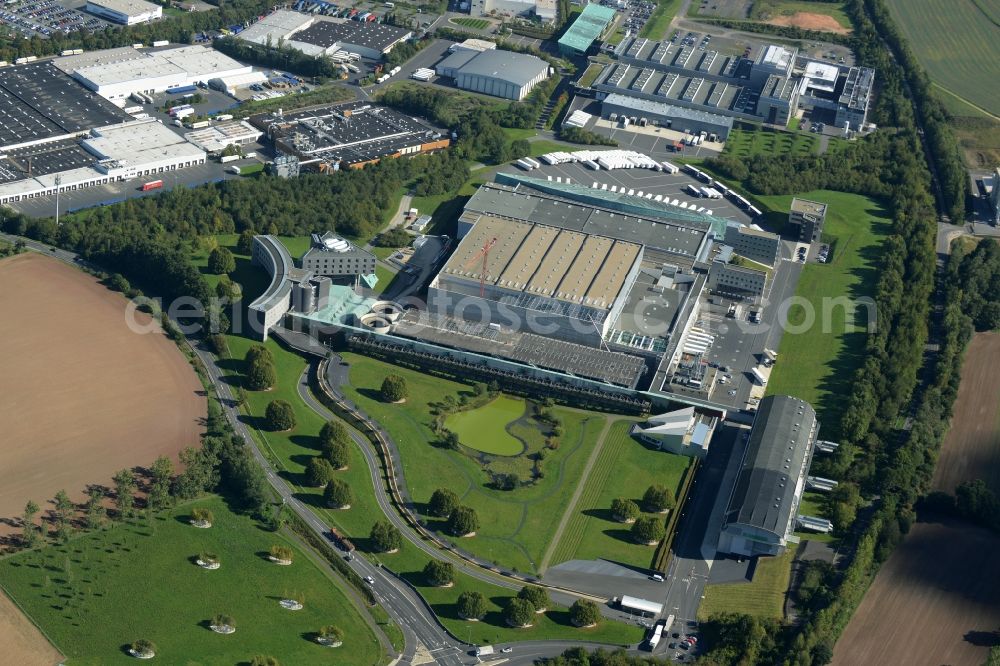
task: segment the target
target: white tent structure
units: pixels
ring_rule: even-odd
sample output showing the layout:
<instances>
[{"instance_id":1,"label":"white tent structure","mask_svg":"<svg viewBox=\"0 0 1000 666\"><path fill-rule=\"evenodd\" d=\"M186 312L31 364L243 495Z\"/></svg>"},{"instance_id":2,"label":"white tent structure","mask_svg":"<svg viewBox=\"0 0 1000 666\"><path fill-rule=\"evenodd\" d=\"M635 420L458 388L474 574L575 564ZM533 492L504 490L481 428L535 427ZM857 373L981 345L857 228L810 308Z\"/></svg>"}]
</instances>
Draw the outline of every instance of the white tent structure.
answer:
<instances>
[{"instance_id":1,"label":"white tent structure","mask_svg":"<svg viewBox=\"0 0 1000 666\"><path fill-rule=\"evenodd\" d=\"M702 457L706 455L717 420L716 417L696 413L694 407L688 407L678 410L650 417L644 426L637 425L633 427L632 434L641 440L658 447L659 449L682 455Z\"/></svg>"}]
</instances>

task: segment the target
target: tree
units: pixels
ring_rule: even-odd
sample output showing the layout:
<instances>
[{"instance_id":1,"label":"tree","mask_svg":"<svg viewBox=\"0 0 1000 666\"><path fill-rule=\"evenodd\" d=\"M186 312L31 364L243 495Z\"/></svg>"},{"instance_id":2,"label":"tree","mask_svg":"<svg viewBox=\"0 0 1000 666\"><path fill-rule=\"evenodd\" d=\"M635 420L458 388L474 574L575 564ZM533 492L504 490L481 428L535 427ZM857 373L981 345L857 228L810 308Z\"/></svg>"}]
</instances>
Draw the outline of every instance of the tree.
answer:
<instances>
[{"instance_id":1,"label":"tree","mask_svg":"<svg viewBox=\"0 0 1000 666\"><path fill-rule=\"evenodd\" d=\"M486 615L487 609L487 604L486 599L482 593L478 591L465 591L459 597L457 601L457 610L460 617L469 620L477 620L481 619Z\"/></svg>"},{"instance_id":2,"label":"tree","mask_svg":"<svg viewBox=\"0 0 1000 666\"><path fill-rule=\"evenodd\" d=\"M245 356L244 365L246 388L256 391L267 390L273 387L276 382L276 372L273 357L268 349L262 346L256 345L250 348Z\"/></svg>"},{"instance_id":3,"label":"tree","mask_svg":"<svg viewBox=\"0 0 1000 666\"><path fill-rule=\"evenodd\" d=\"M822 642L815 645L811 650L812 660L812 664L815 666L824 666L832 662L833 658L833 647L827 642Z\"/></svg>"},{"instance_id":4,"label":"tree","mask_svg":"<svg viewBox=\"0 0 1000 666\"><path fill-rule=\"evenodd\" d=\"M255 234L252 229L244 229L239 236L236 247L237 254L248 256L252 254L253 241Z\"/></svg>"},{"instance_id":5,"label":"tree","mask_svg":"<svg viewBox=\"0 0 1000 666\"><path fill-rule=\"evenodd\" d=\"M457 494L449 489L445 488L438 488L432 495L428 504L428 511L430 515L441 518L449 517L455 509L459 506L460 500Z\"/></svg>"},{"instance_id":6,"label":"tree","mask_svg":"<svg viewBox=\"0 0 1000 666\"><path fill-rule=\"evenodd\" d=\"M174 471L172 463L170 459L164 456L160 456L155 460L150 469L152 477L148 500L150 507L156 510L168 507L171 503L170 489Z\"/></svg>"},{"instance_id":7,"label":"tree","mask_svg":"<svg viewBox=\"0 0 1000 666\"><path fill-rule=\"evenodd\" d=\"M320 432L319 436L321 448L325 449L325 447L335 442L339 442L346 443L350 441L350 437L349 432L344 424L338 420L331 420L324 424Z\"/></svg>"},{"instance_id":8,"label":"tree","mask_svg":"<svg viewBox=\"0 0 1000 666\"><path fill-rule=\"evenodd\" d=\"M330 508L338 509L349 508L352 501L352 495L350 487L344 480L334 478L328 483L324 491L324 503Z\"/></svg>"},{"instance_id":9,"label":"tree","mask_svg":"<svg viewBox=\"0 0 1000 666\"><path fill-rule=\"evenodd\" d=\"M196 507L191 510L191 520L197 523L206 524L211 524L214 519L213 513L208 509L201 507Z\"/></svg>"},{"instance_id":10,"label":"tree","mask_svg":"<svg viewBox=\"0 0 1000 666\"><path fill-rule=\"evenodd\" d=\"M375 239L374 244L380 247L393 248L400 248L409 245L411 238L401 227L395 227L380 234Z\"/></svg>"},{"instance_id":11,"label":"tree","mask_svg":"<svg viewBox=\"0 0 1000 666\"><path fill-rule=\"evenodd\" d=\"M508 625L514 627L525 627L530 626L535 614L535 607L529 600L518 597L513 597L508 602L503 613L503 618Z\"/></svg>"},{"instance_id":12,"label":"tree","mask_svg":"<svg viewBox=\"0 0 1000 666\"><path fill-rule=\"evenodd\" d=\"M343 641L344 635L343 631L338 627L334 625L328 625L321 628L319 632L319 637L327 644L335 647L341 645Z\"/></svg>"},{"instance_id":13,"label":"tree","mask_svg":"<svg viewBox=\"0 0 1000 666\"><path fill-rule=\"evenodd\" d=\"M275 657L268 655L255 655L250 662L250 666L281 666L280 661Z\"/></svg>"},{"instance_id":14,"label":"tree","mask_svg":"<svg viewBox=\"0 0 1000 666\"><path fill-rule=\"evenodd\" d=\"M428 583L434 586L441 587L449 585L454 581L454 566L449 562L444 562L436 560L430 560L423 570L423 574Z\"/></svg>"},{"instance_id":15,"label":"tree","mask_svg":"<svg viewBox=\"0 0 1000 666\"><path fill-rule=\"evenodd\" d=\"M570 608L570 619L573 624L578 627L589 627L597 624L600 617L600 612L598 606L592 601L581 599L574 602Z\"/></svg>"},{"instance_id":16,"label":"tree","mask_svg":"<svg viewBox=\"0 0 1000 666\"><path fill-rule=\"evenodd\" d=\"M86 506L86 524L89 529L98 529L103 525L106 515L106 511L103 505L104 493L102 489L97 487L91 487L88 493L88 500Z\"/></svg>"},{"instance_id":17,"label":"tree","mask_svg":"<svg viewBox=\"0 0 1000 666\"><path fill-rule=\"evenodd\" d=\"M643 509L648 512L655 513L660 513L672 509L675 503L674 496L667 488L662 485L657 484L649 487L644 494L642 501Z\"/></svg>"},{"instance_id":18,"label":"tree","mask_svg":"<svg viewBox=\"0 0 1000 666\"><path fill-rule=\"evenodd\" d=\"M267 404L265 412L265 423L267 428L272 431L287 431L293 429L296 424L295 414L292 405L284 400L274 400Z\"/></svg>"},{"instance_id":19,"label":"tree","mask_svg":"<svg viewBox=\"0 0 1000 666\"><path fill-rule=\"evenodd\" d=\"M219 613L214 616L211 621L211 626L217 628L223 628L227 627L235 629L235 621L233 617L226 614Z\"/></svg>"},{"instance_id":20,"label":"tree","mask_svg":"<svg viewBox=\"0 0 1000 666\"><path fill-rule=\"evenodd\" d=\"M469 535L477 531L479 527L478 516L473 508L465 506L458 506L453 510L448 519L447 524L447 528L450 533L456 536L464 536Z\"/></svg>"},{"instance_id":21,"label":"tree","mask_svg":"<svg viewBox=\"0 0 1000 666\"><path fill-rule=\"evenodd\" d=\"M612 501L611 508L612 517L619 522L631 522L636 520L640 513L638 505L634 501L624 498L617 498Z\"/></svg>"},{"instance_id":22,"label":"tree","mask_svg":"<svg viewBox=\"0 0 1000 666\"><path fill-rule=\"evenodd\" d=\"M402 536L398 529L387 521L379 521L374 524L370 534L370 538L375 551L384 553L398 550L402 544Z\"/></svg>"},{"instance_id":23,"label":"tree","mask_svg":"<svg viewBox=\"0 0 1000 666\"><path fill-rule=\"evenodd\" d=\"M403 401L407 398L407 386L404 378L397 375L388 375L384 380L381 387L381 397L386 402L393 403Z\"/></svg>"},{"instance_id":24,"label":"tree","mask_svg":"<svg viewBox=\"0 0 1000 666\"><path fill-rule=\"evenodd\" d=\"M222 275L216 286L216 294L219 298L224 299L231 303L235 303L242 299L242 288L240 284L234 281L227 275Z\"/></svg>"},{"instance_id":25,"label":"tree","mask_svg":"<svg viewBox=\"0 0 1000 666\"><path fill-rule=\"evenodd\" d=\"M115 503L116 509L119 519L126 519L132 516L134 512L134 504L135 500L133 494L137 487L136 481L133 473L127 469L122 469L114 475L113 479L115 487Z\"/></svg>"},{"instance_id":26,"label":"tree","mask_svg":"<svg viewBox=\"0 0 1000 666\"><path fill-rule=\"evenodd\" d=\"M518 597L530 601L537 612L545 611L550 607L551 601L547 590L539 586L532 585L528 585L523 587L518 593Z\"/></svg>"},{"instance_id":27,"label":"tree","mask_svg":"<svg viewBox=\"0 0 1000 666\"><path fill-rule=\"evenodd\" d=\"M147 639L138 639L131 644L131 649L134 654L139 656L148 657L155 655L156 647L154 643Z\"/></svg>"},{"instance_id":28,"label":"tree","mask_svg":"<svg viewBox=\"0 0 1000 666\"><path fill-rule=\"evenodd\" d=\"M327 460L318 456L314 456L308 462L306 468L306 480L307 484L313 487L325 487L334 477L334 470Z\"/></svg>"},{"instance_id":29,"label":"tree","mask_svg":"<svg viewBox=\"0 0 1000 666\"><path fill-rule=\"evenodd\" d=\"M226 247L217 247L210 252L208 260L208 268L211 273L216 274L227 274L232 273L235 269L235 260L231 252Z\"/></svg>"},{"instance_id":30,"label":"tree","mask_svg":"<svg viewBox=\"0 0 1000 666\"><path fill-rule=\"evenodd\" d=\"M124 293L129 291L131 286L128 280L119 273L114 273L105 280L106 286L110 289Z\"/></svg>"},{"instance_id":31,"label":"tree","mask_svg":"<svg viewBox=\"0 0 1000 666\"><path fill-rule=\"evenodd\" d=\"M344 470L350 465L350 450L346 442L339 440L334 440L324 447L323 452L326 459L333 469L338 470Z\"/></svg>"},{"instance_id":32,"label":"tree","mask_svg":"<svg viewBox=\"0 0 1000 666\"><path fill-rule=\"evenodd\" d=\"M37 542L38 529L34 522L35 517L39 511L38 505L33 501L29 500L26 504L22 518L23 527L22 540L26 548L32 548Z\"/></svg>"},{"instance_id":33,"label":"tree","mask_svg":"<svg viewBox=\"0 0 1000 666\"><path fill-rule=\"evenodd\" d=\"M270 556L275 560L286 562L290 562L293 560L294 554L293 550L289 547L284 545L276 544L277 545L272 545L269 551Z\"/></svg>"},{"instance_id":34,"label":"tree","mask_svg":"<svg viewBox=\"0 0 1000 666\"><path fill-rule=\"evenodd\" d=\"M649 516L642 516L636 520L631 529L631 533L636 542L643 544L648 544L657 543L665 537L665 527L661 518Z\"/></svg>"},{"instance_id":35,"label":"tree","mask_svg":"<svg viewBox=\"0 0 1000 666\"><path fill-rule=\"evenodd\" d=\"M856 518L857 510L861 502L861 496L857 484L849 482L842 482L830 493L829 500L830 516L836 530L842 532L850 528Z\"/></svg>"}]
</instances>

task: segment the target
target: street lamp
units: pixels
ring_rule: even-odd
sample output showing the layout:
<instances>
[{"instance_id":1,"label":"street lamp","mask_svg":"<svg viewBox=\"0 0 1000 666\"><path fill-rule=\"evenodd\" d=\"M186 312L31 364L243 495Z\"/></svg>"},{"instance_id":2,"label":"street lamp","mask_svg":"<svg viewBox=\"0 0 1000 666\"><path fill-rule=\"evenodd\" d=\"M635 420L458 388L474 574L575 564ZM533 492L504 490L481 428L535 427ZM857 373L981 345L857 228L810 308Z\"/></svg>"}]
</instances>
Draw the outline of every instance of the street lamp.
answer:
<instances>
[{"instance_id":1,"label":"street lamp","mask_svg":"<svg viewBox=\"0 0 1000 666\"><path fill-rule=\"evenodd\" d=\"M62 178L60 173L55 176L56 194L55 221L57 227L59 223L59 212L60 194Z\"/></svg>"}]
</instances>

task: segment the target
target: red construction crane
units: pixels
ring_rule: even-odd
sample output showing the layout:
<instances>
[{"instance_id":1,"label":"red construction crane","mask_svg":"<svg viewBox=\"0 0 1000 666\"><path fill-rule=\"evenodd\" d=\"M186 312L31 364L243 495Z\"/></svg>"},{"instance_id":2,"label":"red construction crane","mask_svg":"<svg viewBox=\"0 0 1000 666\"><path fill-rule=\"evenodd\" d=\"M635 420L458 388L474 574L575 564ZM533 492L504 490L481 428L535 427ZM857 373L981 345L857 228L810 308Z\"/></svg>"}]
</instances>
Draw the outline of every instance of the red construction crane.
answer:
<instances>
[{"instance_id":1,"label":"red construction crane","mask_svg":"<svg viewBox=\"0 0 1000 666\"><path fill-rule=\"evenodd\" d=\"M471 268L477 261L482 260L480 274L480 296L484 298L485 292L485 281L488 268L488 259L489 251L498 240L494 237L484 244L480 251L465 265L465 269Z\"/></svg>"}]
</instances>

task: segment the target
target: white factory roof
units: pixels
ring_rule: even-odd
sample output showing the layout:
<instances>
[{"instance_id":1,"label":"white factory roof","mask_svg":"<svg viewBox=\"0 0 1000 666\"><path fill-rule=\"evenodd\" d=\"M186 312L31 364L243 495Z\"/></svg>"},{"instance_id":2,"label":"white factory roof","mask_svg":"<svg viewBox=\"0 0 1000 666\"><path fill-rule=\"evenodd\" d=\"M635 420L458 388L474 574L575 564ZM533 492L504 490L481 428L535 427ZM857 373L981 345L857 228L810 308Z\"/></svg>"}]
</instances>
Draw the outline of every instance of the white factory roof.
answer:
<instances>
[{"instance_id":1,"label":"white factory roof","mask_svg":"<svg viewBox=\"0 0 1000 666\"><path fill-rule=\"evenodd\" d=\"M88 151L104 159L114 159L126 165L136 165L165 159L196 158L204 158L204 152L158 122L148 120L109 126L93 130L94 137L88 138L81 142Z\"/></svg>"},{"instance_id":2,"label":"white factory roof","mask_svg":"<svg viewBox=\"0 0 1000 666\"><path fill-rule=\"evenodd\" d=\"M57 173L27 178L2 184L0 184L0 198L28 194L49 188L55 187L55 180ZM64 171L58 174L61 178L61 183L64 187L88 181L102 176L94 167L81 167L75 169Z\"/></svg>"},{"instance_id":3,"label":"white factory roof","mask_svg":"<svg viewBox=\"0 0 1000 666\"><path fill-rule=\"evenodd\" d=\"M75 72L77 76L99 86L105 86L130 81L180 75L185 72L176 65L165 59L144 57L140 59L126 60L79 68Z\"/></svg>"},{"instance_id":4,"label":"white factory roof","mask_svg":"<svg viewBox=\"0 0 1000 666\"><path fill-rule=\"evenodd\" d=\"M159 6L143 0L87 0L89 4L99 6L129 16L140 16L157 10Z\"/></svg>"},{"instance_id":5,"label":"white factory roof","mask_svg":"<svg viewBox=\"0 0 1000 666\"><path fill-rule=\"evenodd\" d=\"M56 67L67 73L72 73L77 70L97 65L104 65L123 61L143 59L147 57L146 53L129 46L123 47L86 52L82 54L57 58L53 61Z\"/></svg>"},{"instance_id":6,"label":"white factory roof","mask_svg":"<svg viewBox=\"0 0 1000 666\"><path fill-rule=\"evenodd\" d=\"M656 416L652 416L646 421L651 425L641 431L643 434L650 435L656 434L661 435L682 436L686 434L690 428L694 418L694 407L688 407L675 411L666 413Z\"/></svg>"},{"instance_id":7,"label":"white factory roof","mask_svg":"<svg viewBox=\"0 0 1000 666\"><path fill-rule=\"evenodd\" d=\"M766 50L762 53L758 61L761 64L769 65L782 70L787 69L791 63L793 55L791 51L781 46L771 44L767 46Z\"/></svg>"},{"instance_id":8,"label":"white factory roof","mask_svg":"<svg viewBox=\"0 0 1000 666\"><path fill-rule=\"evenodd\" d=\"M77 76L99 86L105 86L129 81L151 79L183 74L205 77L217 72L221 74L249 71L251 68L209 47L201 45L190 45L151 51L140 51L133 49L111 49L112 53L100 52L58 59L57 64L65 71L75 71Z\"/></svg>"},{"instance_id":9,"label":"white factory roof","mask_svg":"<svg viewBox=\"0 0 1000 666\"><path fill-rule=\"evenodd\" d=\"M303 54L313 56L320 56L329 52L332 47L326 47L306 42L299 41L292 39L287 39L285 42L287 46L293 49L301 51ZM333 52L337 51L333 48Z\"/></svg>"},{"instance_id":10,"label":"white factory roof","mask_svg":"<svg viewBox=\"0 0 1000 666\"><path fill-rule=\"evenodd\" d=\"M267 80L267 76L262 71L251 71L217 77L211 80L221 80L227 88L233 88L241 86L245 86L257 83L261 83Z\"/></svg>"},{"instance_id":11,"label":"white factory roof","mask_svg":"<svg viewBox=\"0 0 1000 666\"><path fill-rule=\"evenodd\" d=\"M483 51L496 49L496 44L491 41L473 38L469 38L459 43L454 44L449 49L453 51L462 49L481 52Z\"/></svg>"},{"instance_id":12,"label":"white factory roof","mask_svg":"<svg viewBox=\"0 0 1000 666\"><path fill-rule=\"evenodd\" d=\"M239 33L239 37L244 40L264 45L270 35L272 44L276 45L280 38L286 38L292 33L306 28L314 22L314 18L297 12L286 10L278 10L266 16Z\"/></svg>"},{"instance_id":13,"label":"white factory roof","mask_svg":"<svg viewBox=\"0 0 1000 666\"><path fill-rule=\"evenodd\" d=\"M230 121L187 133L184 137L190 142L210 153L220 151L232 144L250 141L256 141L262 135L262 131L257 129L245 121Z\"/></svg>"}]
</instances>

